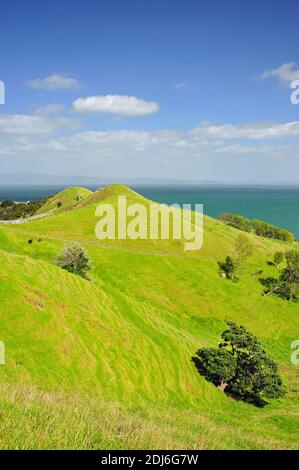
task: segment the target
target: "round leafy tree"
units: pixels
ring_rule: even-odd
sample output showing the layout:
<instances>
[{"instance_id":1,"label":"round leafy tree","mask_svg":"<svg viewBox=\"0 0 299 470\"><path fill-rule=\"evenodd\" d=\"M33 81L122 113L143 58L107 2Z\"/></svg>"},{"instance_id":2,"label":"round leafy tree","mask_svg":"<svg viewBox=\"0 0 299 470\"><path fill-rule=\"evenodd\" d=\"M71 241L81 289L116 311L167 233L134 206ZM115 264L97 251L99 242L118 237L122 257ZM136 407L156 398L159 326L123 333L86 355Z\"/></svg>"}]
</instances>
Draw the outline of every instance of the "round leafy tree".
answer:
<instances>
[{"instance_id":1,"label":"round leafy tree","mask_svg":"<svg viewBox=\"0 0 299 470\"><path fill-rule=\"evenodd\" d=\"M198 350L193 360L199 372L222 390L227 390L232 395L238 398L258 404L262 404L266 398L277 398L283 396L285 392L278 370L276 363L269 357L256 337L242 326L237 325L232 322L228 322L228 329L222 333L222 341L217 348L203 348Z\"/></svg>"},{"instance_id":2,"label":"round leafy tree","mask_svg":"<svg viewBox=\"0 0 299 470\"><path fill-rule=\"evenodd\" d=\"M193 358L199 370L200 368L202 373L206 378L212 382L224 391L228 384L230 380L232 380L235 374L236 368L236 359L230 352L225 349L209 348L202 348L197 353L197 358Z\"/></svg>"}]
</instances>

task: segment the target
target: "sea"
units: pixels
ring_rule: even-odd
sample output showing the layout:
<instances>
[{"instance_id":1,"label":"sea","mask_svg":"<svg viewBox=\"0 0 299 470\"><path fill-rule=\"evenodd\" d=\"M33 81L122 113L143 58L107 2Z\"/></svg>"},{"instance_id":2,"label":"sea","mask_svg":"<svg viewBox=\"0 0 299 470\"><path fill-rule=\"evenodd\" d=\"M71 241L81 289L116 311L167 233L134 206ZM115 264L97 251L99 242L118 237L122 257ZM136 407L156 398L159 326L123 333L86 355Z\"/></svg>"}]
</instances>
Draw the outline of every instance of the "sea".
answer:
<instances>
[{"instance_id":1,"label":"sea","mask_svg":"<svg viewBox=\"0 0 299 470\"><path fill-rule=\"evenodd\" d=\"M299 239L299 186L251 186L207 185L192 185L132 185L131 187L145 197L154 201L167 204L203 204L205 214L213 217L217 217L224 212L242 215L254 219L259 219L289 230ZM15 185L17 186L0 186L0 201L8 199L16 201L30 201L42 199L64 189L66 186L41 186L37 185L27 186ZM92 190L97 190L97 186L86 186Z\"/></svg>"}]
</instances>

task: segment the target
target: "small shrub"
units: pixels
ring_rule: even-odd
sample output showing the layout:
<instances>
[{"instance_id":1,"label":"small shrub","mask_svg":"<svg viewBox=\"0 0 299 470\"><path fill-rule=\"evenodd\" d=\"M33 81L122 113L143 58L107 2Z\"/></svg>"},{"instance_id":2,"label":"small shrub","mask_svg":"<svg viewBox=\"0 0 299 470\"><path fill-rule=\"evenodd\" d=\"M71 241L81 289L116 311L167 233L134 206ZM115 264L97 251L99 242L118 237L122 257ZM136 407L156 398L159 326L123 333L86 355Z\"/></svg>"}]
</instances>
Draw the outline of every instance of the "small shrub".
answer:
<instances>
[{"instance_id":1,"label":"small shrub","mask_svg":"<svg viewBox=\"0 0 299 470\"><path fill-rule=\"evenodd\" d=\"M61 254L57 259L57 265L71 273L76 274L88 280L87 273L90 269L91 271L91 266L90 261L87 255L87 251L77 243L66 247L65 247Z\"/></svg>"},{"instance_id":2,"label":"small shrub","mask_svg":"<svg viewBox=\"0 0 299 470\"><path fill-rule=\"evenodd\" d=\"M227 256L225 262L219 262L218 265L219 263L220 272L225 274L225 277L231 280L234 280L235 276L235 271L236 273L237 266L234 260L229 256Z\"/></svg>"}]
</instances>

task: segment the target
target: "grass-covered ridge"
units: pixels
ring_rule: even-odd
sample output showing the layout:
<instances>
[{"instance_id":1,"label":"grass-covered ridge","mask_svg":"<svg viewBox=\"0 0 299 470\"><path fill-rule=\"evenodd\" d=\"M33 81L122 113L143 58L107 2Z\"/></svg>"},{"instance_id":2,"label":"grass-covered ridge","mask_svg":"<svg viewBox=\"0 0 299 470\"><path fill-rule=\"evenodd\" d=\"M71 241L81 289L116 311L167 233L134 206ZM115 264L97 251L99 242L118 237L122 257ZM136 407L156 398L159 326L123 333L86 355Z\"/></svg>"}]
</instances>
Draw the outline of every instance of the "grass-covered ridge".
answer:
<instances>
[{"instance_id":1,"label":"grass-covered ridge","mask_svg":"<svg viewBox=\"0 0 299 470\"><path fill-rule=\"evenodd\" d=\"M148 202L133 191L118 185L93 193L84 193L75 206L50 217L21 226L0 226L0 292L1 340L5 342L7 364L0 367L2 386L0 406L5 423L12 423L13 434L5 435L5 424L1 434L3 447L31 446L18 427L20 419L29 427L32 418L38 431L45 417L56 425L48 427L41 442L33 438L32 447L75 447L76 443L67 429L80 429L79 438L82 447L112 447L270 448L298 448L298 370L290 362L290 343L299 336L299 305L274 297L262 297L263 287L251 274L261 268L266 275L275 275L276 268L267 264L277 249L285 250L297 245L268 240L248 234L255 250L236 284L220 278L217 263L232 251L239 231L211 218L204 218L204 248L198 252L184 252L182 244L172 241L98 241L95 236L95 209L100 201L115 203L119 194L125 194L130 202ZM199 347L217 345L227 319L242 324L259 337L267 351L278 363L288 390L287 396L261 409L230 399L198 374L190 358ZM93 265L90 282L60 269L53 261L65 244L72 241L79 242L87 249ZM91 429L96 429L101 417L111 415L111 428L106 429L109 437L95 434L94 441L82 423L89 422ZM115 408L122 417L122 433L113 428ZM15 395L8 390L17 385ZM81 405L80 411L74 412L78 407L79 396Z\"/></svg>"},{"instance_id":2,"label":"grass-covered ridge","mask_svg":"<svg viewBox=\"0 0 299 470\"><path fill-rule=\"evenodd\" d=\"M92 193L91 191L85 188L79 187L71 187L59 192L52 197L48 199L44 205L39 209L38 213L46 213L52 211L56 211L54 212L69 210L74 208L80 203L89 197Z\"/></svg>"}]
</instances>

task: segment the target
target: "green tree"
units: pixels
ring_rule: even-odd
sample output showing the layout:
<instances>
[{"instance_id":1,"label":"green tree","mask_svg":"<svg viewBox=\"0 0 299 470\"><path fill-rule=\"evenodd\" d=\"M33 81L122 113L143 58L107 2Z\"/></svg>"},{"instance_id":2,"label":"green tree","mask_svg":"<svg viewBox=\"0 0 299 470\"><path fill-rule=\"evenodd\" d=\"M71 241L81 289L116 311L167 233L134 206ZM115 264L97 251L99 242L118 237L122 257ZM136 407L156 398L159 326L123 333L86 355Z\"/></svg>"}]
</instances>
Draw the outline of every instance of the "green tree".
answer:
<instances>
[{"instance_id":1,"label":"green tree","mask_svg":"<svg viewBox=\"0 0 299 470\"><path fill-rule=\"evenodd\" d=\"M287 299L292 301L294 300L298 300L299 290L299 251L295 250L290 250L292 251L287 252L285 256L287 265L285 269L282 272L280 278L280 282L285 286L285 290L287 295Z\"/></svg>"},{"instance_id":2,"label":"green tree","mask_svg":"<svg viewBox=\"0 0 299 470\"><path fill-rule=\"evenodd\" d=\"M258 404L264 403L265 398L277 398L283 396L285 392L276 364L266 353L258 339L244 327L228 321L228 329L222 333L222 341L217 348L203 348L197 351L196 356L193 360L199 372L216 385L223 391L227 389L229 393L238 398Z\"/></svg>"},{"instance_id":3,"label":"green tree","mask_svg":"<svg viewBox=\"0 0 299 470\"><path fill-rule=\"evenodd\" d=\"M244 234L240 234L237 239L236 241L235 252L235 260L237 267L239 267L246 261L248 257L250 257L253 251L253 248L251 243L248 237Z\"/></svg>"},{"instance_id":4,"label":"green tree","mask_svg":"<svg viewBox=\"0 0 299 470\"><path fill-rule=\"evenodd\" d=\"M237 266L234 260L229 256L227 256L225 262L219 262L220 271L225 274L225 277L231 280L234 280L235 274L237 267Z\"/></svg>"},{"instance_id":5,"label":"green tree","mask_svg":"<svg viewBox=\"0 0 299 470\"><path fill-rule=\"evenodd\" d=\"M225 262L218 262L219 267L221 272L224 273L227 278L233 281L237 281L237 273L244 264L249 256L251 255L253 250L252 245L248 237L244 234L240 234L237 239L234 252L234 256L227 256Z\"/></svg>"},{"instance_id":6,"label":"green tree","mask_svg":"<svg viewBox=\"0 0 299 470\"><path fill-rule=\"evenodd\" d=\"M235 324L236 323L228 321L227 324L230 327L224 331L221 336L222 340L220 344L219 343L219 348L224 348L231 352L233 355L237 355L247 349L248 354L252 355L261 349L261 345L259 341L252 333L248 332L244 326Z\"/></svg>"},{"instance_id":7,"label":"green tree","mask_svg":"<svg viewBox=\"0 0 299 470\"><path fill-rule=\"evenodd\" d=\"M236 368L236 358L225 349L209 348L204 348L197 351L197 357L193 359L198 369L201 369L201 371L206 378L212 382L222 390L224 391L228 385L229 381L234 377Z\"/></svg>"},{"instance_id":8,"label":"green tree","mask_svg":"<svg viewBox=\"0 0 299 470\"><path fill-rule=\"evenodd\" d=\"M66 270L71 273L79 275L87 280L87 273L91 268L89 259L87 255L87 251L77 243L73 243L75 244L65 247L61 254L57 259L57 263L61 268Z\"/></svg>"},{"instance_id":9,"label":"green tree","mask_svg":"<svg viewBox=\"0 0 299 470\"><path fill-rule=\"evenodd\" d=\"M299 250L292 250L285 253L286 267L282 271L278 279L274 278L267 278L262 280L262 282L266 287L264 295L268 296L273 294L281 297L287 300L292 301L297 301L299 298Z\"/></svg>"},{"instance_id":10,"label":"green tree","mask_svg":"<svg viewBox=\"0 0 299 470\"><path fill-rule=\"evenodd\" d=\"M235 376L231 384L231 392L242 399L257 403L261 403L268 398L278 398L284 395L285 391L282 382L282 380L278 374L278 369L276 364L262 349L253 354L248 354L248 351L239 352Z\"/></svg>"}]
</instances>

